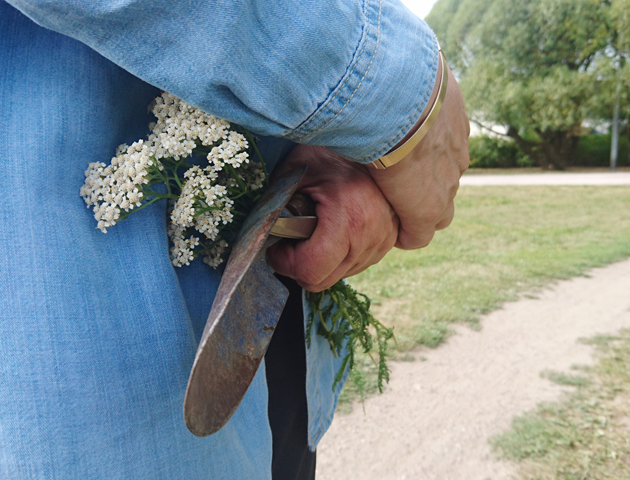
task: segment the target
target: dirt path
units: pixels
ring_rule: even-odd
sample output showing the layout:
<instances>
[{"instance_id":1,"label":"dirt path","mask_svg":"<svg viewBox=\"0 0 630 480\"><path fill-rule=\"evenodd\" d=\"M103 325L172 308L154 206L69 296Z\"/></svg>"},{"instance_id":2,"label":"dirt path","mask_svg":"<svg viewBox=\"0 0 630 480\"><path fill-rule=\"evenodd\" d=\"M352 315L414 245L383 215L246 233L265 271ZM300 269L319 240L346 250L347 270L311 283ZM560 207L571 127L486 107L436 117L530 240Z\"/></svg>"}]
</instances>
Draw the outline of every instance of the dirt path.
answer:
<instances>
[{"instance_id":1,"label":"dirt path","mask_svg":"<svg viewBox=\"0 0 630 480\"><path fill-rule=\"evenodd\" d=\"M480 333L463 327L445 344L436 350L420 352L428 360L392 364L392 380L385 394L369 399L365 404L365 415L360 405L356 405L351 414L337 417L318 449L317 480L376 479L468 480L512 479L510 464L494 461L487 443L489 437L508 428L514 416L534 407L538 402L556 399L561 389L539 375L545 369L567 371L571 365L591 363L591 348L577 342L580 337L590 337L600 333L614 333L624 327L630 327L630 260L591 271L590 276L561 282L539 294L538 299L522 299L484 317Z\"/></svg>"},{"instance_id":2,"label":"dirt path","mask_svg":"<svg viewBox=\"0 0 630 480\"><path fill-rule=\"evenodd\" d=\"M550 172L546 173L516 174L466 174L461 178L460 183L463 186L517 185L557 185L595 185L602 186L625 185L630 185L630 172L608 172L586 173L565 173Z\"/></svg>"}]
</instances>

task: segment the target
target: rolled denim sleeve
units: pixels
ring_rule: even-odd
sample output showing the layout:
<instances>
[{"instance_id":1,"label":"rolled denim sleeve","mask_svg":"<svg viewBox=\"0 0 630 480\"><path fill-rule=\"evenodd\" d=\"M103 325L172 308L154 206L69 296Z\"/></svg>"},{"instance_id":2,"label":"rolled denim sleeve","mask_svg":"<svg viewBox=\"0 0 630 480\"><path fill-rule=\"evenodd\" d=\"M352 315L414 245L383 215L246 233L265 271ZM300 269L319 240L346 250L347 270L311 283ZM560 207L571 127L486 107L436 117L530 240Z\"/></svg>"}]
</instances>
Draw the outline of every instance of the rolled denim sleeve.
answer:
<instances>
[{"instance_id":1,"label":"rolled denim sleeve","mask_svg":"<svg viewBox=\"0 0 630 480\"><path fill-rule=\"evenodd\" d=\"M246 127L259 134L286 138L295 142L327 146L351 160L368 163L382 156L413 127L426 105L435 81L438 62L437 40L430 28L397 0L181 0L9 0L12 4L40 25L77 39L142 80L169 92L206 111Z\"/></svg>"}]
</instances>

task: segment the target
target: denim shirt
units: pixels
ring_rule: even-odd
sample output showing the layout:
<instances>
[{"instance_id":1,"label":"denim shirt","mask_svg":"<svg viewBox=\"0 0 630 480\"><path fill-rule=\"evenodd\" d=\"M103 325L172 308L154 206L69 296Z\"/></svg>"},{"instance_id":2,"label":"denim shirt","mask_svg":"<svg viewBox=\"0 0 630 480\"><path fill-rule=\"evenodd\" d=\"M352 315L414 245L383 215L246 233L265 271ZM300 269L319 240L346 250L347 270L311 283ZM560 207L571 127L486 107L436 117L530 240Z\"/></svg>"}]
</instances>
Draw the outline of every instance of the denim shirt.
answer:
<instances>
[{"instance_id":1,"label":"denim shirt","mask_svg":"<svg viewBox=\"0 0 630 480\"><path fill-rule=\"evenodd\" d=\"M263 479L271 477L271 434L267 416L267 390L263 363L239 408L221 432L206 438L193 437L183 424L182 403L190 368L221 274L198 261L176 271L169 262L165 207L157 204L138 212L103 235L79 195L87 162L109 161L117 145L145 137L151 117L146 108L162 88L213 114L242 125L262 136L260 144L270 168L297 142L329 146L353 161L370 162L386 152L408 132L426 105L437 71L437 43L430 29L396 0L239 1L95 0L0 0L0 389L0 478L106 479ZM333 392L331 383L339 365L326 342L316 336L307 352L308 445L314 449L331 422L340 386Z\"/></svg>"}]
</instances>

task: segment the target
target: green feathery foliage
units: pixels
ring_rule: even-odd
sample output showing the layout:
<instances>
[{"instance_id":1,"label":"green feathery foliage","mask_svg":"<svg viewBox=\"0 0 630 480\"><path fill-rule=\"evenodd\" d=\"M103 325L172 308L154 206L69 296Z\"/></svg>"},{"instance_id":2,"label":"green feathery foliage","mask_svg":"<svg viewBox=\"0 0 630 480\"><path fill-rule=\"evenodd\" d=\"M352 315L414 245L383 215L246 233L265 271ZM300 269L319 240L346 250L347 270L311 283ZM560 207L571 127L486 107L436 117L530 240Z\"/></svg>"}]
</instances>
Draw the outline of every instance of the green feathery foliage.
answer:
<instances>
[{"instance_id":1,"label":"green feathery foliage","mask_svg":"<svg viewBox=\"0 0 630 480\"><path fill-rule=\"evenodd\" d=\"M333 390L343 378L347 369L351 378L363 398L365 390L365 380L359 369L354 369L355 355L359 348L371 357L378 369L378 389L382 394L384 382L389 382L389 369L386 363L388 348L388 341L394 337L392 328L387 328L370 313L370 300L366 295L359 293L343 281L339 281L330 289L317 293L307 292L307 296L311 309L311 315L308 321L306 341L309 348L313 326L318 319L317 333L328 341L333 352L337 356L345 354L341 365L334 379ZM373 349L377 351L378 361L373 354ZM330 296L330 301L326 301L326 296Z\"/></svg>"}]
</instances>

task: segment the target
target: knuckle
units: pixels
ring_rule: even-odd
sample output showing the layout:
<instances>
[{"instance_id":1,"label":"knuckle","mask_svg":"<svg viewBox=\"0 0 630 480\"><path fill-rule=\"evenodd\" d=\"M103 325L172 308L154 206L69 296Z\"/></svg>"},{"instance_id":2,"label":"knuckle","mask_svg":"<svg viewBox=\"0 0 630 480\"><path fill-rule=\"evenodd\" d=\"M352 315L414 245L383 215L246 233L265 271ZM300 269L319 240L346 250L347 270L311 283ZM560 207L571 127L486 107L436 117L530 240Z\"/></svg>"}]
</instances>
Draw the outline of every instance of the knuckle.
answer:
<instances>
[{"instance_id":1,"label":"knuckle","mask_svg":"<svg viewBox=\"0 0 630 480\"><path fill-rule=\"evenodd\" d=\"M433 232L429 235L425 235L420 238L419 239L416 248L423 248L429 245L433 238L434 234L434 232Z\"/></svg>"},{"instance_id":2,"label":"knuckle","mask_svg":"<svg viewBox=\"0 0 630 480\"><path fill-rule=\"evenodd\" d=\"M439 220L444 210L443 206L441 204L433 203L429 206L426 206L424 210L420 215L418 219L418 226L432 226L436 224Z\"/></svg>"},{"instance_id":3,"label":"knuckle","mask_svg":"<svg viewBox=\"0 0 630 480\"><path fill-rule=\"evenodd\" d=\"M448 215L439 222L436 226L436 230L441 230L446 229L452 222L455 214L451 213Z\"/></svg>"},{"instance_id":4,"label":"knuckle","mask_svg":"<svg viewBox=\"0 0 630 480\"><path fill-rule=\"evenodd\" d=\"M298 282L300 281L296 282L305 290L314 293L318 293L324 290L326 290L322 288L318 288L318 286L309 284L308 283Z\"/></svg>"},{"instance_id":5,"label":"knuckle","mask_svg":"<svg viewBox=\"0 0 630 480\"><path fill-rule=\"evenodd\" d=\"M461 158L460 163L460 173L463 174L468 168L470 164L470 158L468 148L467 150L466 148L465 153Z\"/></svg>"},{"instance_id":6,"label":"knuckle","mask_svg":"<svg viewBox=\"0 0 630 480\"><path fill-rule=\"evenodd\" d=\"M296 282L313 287L318 285L323 281L323 276L317 272L312 269L305 267L297 267L296 276Z\"/></svg>"},{"instance_id":7,"label":"knuckle","mask_svg":"<svg viewBox=\"0 0 630 480\"><path fill-rule=\"evenodd\" d=\"M358 203L354 201L349 201L346 207L347 209L348 227L351 232L361 232L365 229L368 224L368 216L366 213L366 206L363 206Z\"/></svg>"},{"instance_id":8,"label":"knuckle","mask_svg":"<svg viewBox=\"0 0 630 480\"><path fill-rule=\"evenodd\" d=\"M311 284L297 281L299 282L296 282L304 289L310 292L317 293L321 292L329 288L334 284L332 283L323 283L323 282L315 284Z\"/></svg>"},{"instance_id":9,"label":"knuckle","mask_svg":"<svg viewBox=\"0 0 630 480\"><path fill-rule=\"evenodd\" d=\"M452 198L459 188L461 176L463 172L466 168L462 169L462 161L458 160L453 163L453 165L444 181L444 190L448 192L449 198ZM466 160L466 165L467 167L468 160Z\"/></svg>"},{"instance_id":10,"label":"knuckle","mask_svg":"<svg viewBox=\"0 0 630 480\"><path fill-rule=\"evenodd\" d=\"M404 250L411 250L423 248L429 245L435 233L434 228L429 231L424 231L420 233L413 235L406 232L401 232L398 238L397 247Z\"/></svg>"}]
</instances>

